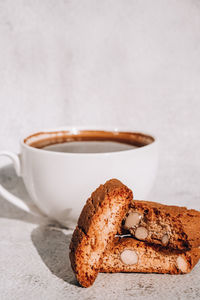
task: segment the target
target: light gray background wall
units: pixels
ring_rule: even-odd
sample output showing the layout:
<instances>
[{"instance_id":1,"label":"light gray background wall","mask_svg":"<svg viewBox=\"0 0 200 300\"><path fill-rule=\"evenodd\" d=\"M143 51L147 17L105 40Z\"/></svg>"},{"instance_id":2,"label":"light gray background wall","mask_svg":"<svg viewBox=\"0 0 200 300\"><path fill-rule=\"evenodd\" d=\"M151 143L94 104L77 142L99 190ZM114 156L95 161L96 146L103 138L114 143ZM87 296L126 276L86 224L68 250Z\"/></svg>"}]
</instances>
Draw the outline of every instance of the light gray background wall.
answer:
<instances>
[{"instance_id":1,"label":"light gray background wall","mask_svg":"<svg viewBox=\"0 0 200 300\"><path fill-rule=\"evenodd\" d=\"M200 104L199 100L200 92L200 2L196 0L150 0L146 1L132 0L100 0L73 1L55 0L5 0L0 0L0 150L11 150L18 151L18 138L30 131L53 126L85 124L126 126L135 129L151 132L160 138L160 162L157 180L149 199L187 204L191 201L199 206L200 188L200 160L199 156L200 140Z\"/></svg>"}]
</instances>

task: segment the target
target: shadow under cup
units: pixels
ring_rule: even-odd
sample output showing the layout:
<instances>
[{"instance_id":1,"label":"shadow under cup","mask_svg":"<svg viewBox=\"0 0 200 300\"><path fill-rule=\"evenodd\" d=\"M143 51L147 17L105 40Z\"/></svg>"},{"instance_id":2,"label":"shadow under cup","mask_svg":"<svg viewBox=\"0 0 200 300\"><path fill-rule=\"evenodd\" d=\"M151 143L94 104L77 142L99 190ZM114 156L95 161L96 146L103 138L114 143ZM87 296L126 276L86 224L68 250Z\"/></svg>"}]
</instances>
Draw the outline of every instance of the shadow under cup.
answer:
<instances>
[{"instance_id":1,"label":"shadow under cup","mask_svg":"<svg viewBox=\"0 0 200 300\"><path fill-rule=\"evenodd\" d=\"M43 213L63 224L65 226L74 228L80 213L87 199L96 188L101 184L112 178L117 178L133 190L135 198L140 199L144 199L151 188L154 180L157 166L157 144L154 137L143 133L124 131L82 130L73 128L73 129L40 132L29 136L22 141L22 152L23 178L27 189L33 200Z\"/></svg>"}]
</instances>

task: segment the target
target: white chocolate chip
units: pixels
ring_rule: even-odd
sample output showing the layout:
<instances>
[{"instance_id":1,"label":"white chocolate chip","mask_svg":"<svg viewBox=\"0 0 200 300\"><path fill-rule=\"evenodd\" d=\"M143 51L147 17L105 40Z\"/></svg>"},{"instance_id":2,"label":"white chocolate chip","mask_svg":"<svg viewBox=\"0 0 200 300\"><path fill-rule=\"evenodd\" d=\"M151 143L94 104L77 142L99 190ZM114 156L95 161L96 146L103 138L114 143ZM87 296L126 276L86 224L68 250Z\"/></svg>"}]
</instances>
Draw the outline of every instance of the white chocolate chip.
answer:
<instances>
[{"instance_id":1,"label":"white chocolate chip","mask_svg":"<svg viewBox=\"0 0 200 300\"><path fill-rule=\"evenodd\" d=\"M177 265L178 268L181 272L186 273L187 271L188 266L186 261L185 260L182 256L179 256L176 261Z\"/></svg>"},{"instance_id":2,"label":"white chocolate chip","mask_svg":"<svg viewBox=\"0 0 200 300\"><path fill-rule=\"evenodd\" d=\"M148 234L148 232L146 228L144 227L138 227L135 232L135 237L140 240L145 240L147 238Z\"/></svg>"},{"instance_id":3,"label":"white chocolate chip","mask_svg":"<svg viewBox=\"0 0 200 300\"><path fill-rule=\"evenodd\" d=\"M167 245L169 241L169 238L167 234L164 234L162 238L162 243L163 245Z\"/></svg>"},{"instance_id":4,"label":"white chocolate chip","mask_svg":"<svg viewBox=\"0 0 200 300\"><path fill-rule=\"evenodd\" d=\"M138 256L136 252L133 250L127 249L123 251L120 256L121 256L121 259L124 264L128 265L132 265L137 263L138 261Z\"/></svg>"},{"instance_id":5,"label":"white chocolate chip","mask_svg":"<svg viewBox=\"0 0 200 300\"><path fill-rule=\"evenodd\" d=\"M131 228L132 228L137 225L139 224L141 217L141 215L137 212L130 212L125 221L125 223L124 227L128 229Z\"/></svg>"}]
</instances>

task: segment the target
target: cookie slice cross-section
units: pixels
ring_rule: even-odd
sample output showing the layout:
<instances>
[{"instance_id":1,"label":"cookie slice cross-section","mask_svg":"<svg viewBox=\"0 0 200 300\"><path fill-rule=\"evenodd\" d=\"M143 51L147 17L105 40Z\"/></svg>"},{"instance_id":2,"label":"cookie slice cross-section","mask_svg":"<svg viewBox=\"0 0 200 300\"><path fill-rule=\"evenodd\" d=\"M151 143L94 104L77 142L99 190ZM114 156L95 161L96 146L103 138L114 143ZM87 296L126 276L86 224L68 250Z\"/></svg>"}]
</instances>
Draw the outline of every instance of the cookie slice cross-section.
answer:
<instances>
[{"instance_id":1,"label":"cookie slice cross-section","mask_svg":"<svg viewBox=\"0 0 200 300\"><path fill-rule=\"evenodd\" d=\"M143 201L135 200L131 207L127 213L125 218L122 223L122 229L118 232L124 234L128 232L132 234L136 239L144 241L150 243L157 244L174 249L185 250L198 247L200 244L200 212L193 209L187 209L186 207L182 207L165 205L158 203L147 201Z\"/></svg>"},{"instance_id":2,"label":"cookie slice cross-section","mask_svg":"<svg viewBox=\"0 0 200 300\"><path fill-rule=\"evenodd\" d=\"M123 219L133 200L132 191L119 181L115 179L111 179L103 185L100 185L87 201L80 215L77 226L72 236L70 247L70 255L71 265L78 281L83 287L88 287L92 285L98 274L101 264L104 252L109 242L112 242L121 225Z\"/></svg>"},{"instance_id":3,"label":"cookie slice cross-section","mask_svg":"<svg viewBox=\"0 0 200 300\"><path fill-rule=\"evenodd\" d=\"M121 272L139 272L148 273L181 274L189 273L193 268L199 260L200 256L200 248L193 248L187 251L174 250L157 245L148 244L144 242L136 240L132 238L123 237L125 238L115 237L112 243L110 243L105 251L101 267L101 272L108 272L112 273Z\"/></svg>"}]
</instances>

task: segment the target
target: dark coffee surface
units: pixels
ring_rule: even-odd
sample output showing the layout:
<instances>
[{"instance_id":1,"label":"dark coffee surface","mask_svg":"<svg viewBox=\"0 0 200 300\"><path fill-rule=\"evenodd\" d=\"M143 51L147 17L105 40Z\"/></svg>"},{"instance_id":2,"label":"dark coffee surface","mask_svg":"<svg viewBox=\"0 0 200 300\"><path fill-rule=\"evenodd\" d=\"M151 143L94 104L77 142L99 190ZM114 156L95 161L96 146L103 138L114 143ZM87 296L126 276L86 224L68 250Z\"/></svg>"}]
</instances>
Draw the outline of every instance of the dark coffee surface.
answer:
<instances>
[{"instance_id":1,"label":"dark coffee surface","mask_svg":"<svg viewBox=\"0 0 200 300\"><path fill-rule=\"evenodd\" d=\"M129 150L139 147L123 143L120 143L112 141L74 141L72 142L67 142L56 144L50 145L43 148L42 149L50 151L58 152L71 153L96 153L115 152Z\"/></svg>"},{"instance_id":2,"label":"dark coffee surface","mask_svg":"<svg viewBox=\"0 0 200 300\"><path fill-rule=\"evenodd\" d=\"M30 136L23 141L29 146L50 151L60 152L81 153L96 153L111 152L122 151L144 146L150 144L154 142L154 138L150 136L141 133L131 132L103 131L82 130L78 131L66 131L44 132L40 132Z\"/></svg>"}]
</instances>

